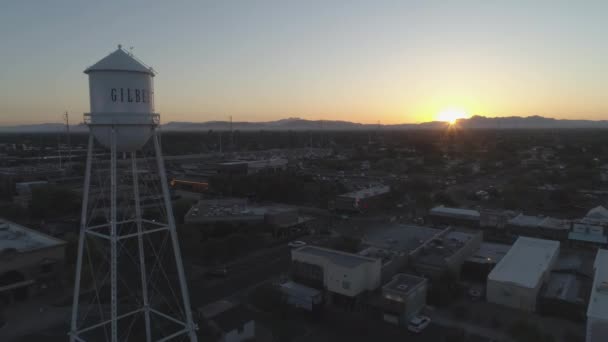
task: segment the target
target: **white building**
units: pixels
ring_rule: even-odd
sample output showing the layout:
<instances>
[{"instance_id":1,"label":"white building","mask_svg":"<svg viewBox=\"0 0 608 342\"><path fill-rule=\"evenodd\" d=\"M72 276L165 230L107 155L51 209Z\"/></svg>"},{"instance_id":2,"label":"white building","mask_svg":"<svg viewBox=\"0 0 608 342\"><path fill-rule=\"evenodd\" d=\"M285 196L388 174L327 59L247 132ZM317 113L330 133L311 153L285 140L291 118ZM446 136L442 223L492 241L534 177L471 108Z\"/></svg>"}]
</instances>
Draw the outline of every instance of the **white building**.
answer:
<instances>
[{"instance_id":1,"label":"white building","mask_svg":"<svg viewBox=\"0 0 608 342\"><path fill-rule=\"evenodd\" d=\"M587 327L586 342L603 342L608 341L608 250L599 249L594 264L594 270L595 274L589 303L587 313Z\"/></svg>"},{"instance_id":2,"label":"white building","mask_svg":"<svg viewBox=\"0 0 608 342\"><path fill-rule=\"evenodd\" d=\"M355 297L365 291L370 291L380 287L381 271L381 261L382 260L315 246L305 246L291 251L296 277L300 278L309 276L317 279L310 279L322 281L322 286L330 292L348 297Z\"/></svg>"},{"instance_id":3,"label":"white building","mask_svg":"<svg viewBox=\"0 0 608 342\"><path fill-rule=\"evenodd\" d=\"M515 243L509 251L496 266L488 276L487 283L487 301L531 312L536 311L537 296L543 284L548 278L559 253L560 245L559 241L546 240L524 237L519 237Z\"/></svg>"}]
</instances>

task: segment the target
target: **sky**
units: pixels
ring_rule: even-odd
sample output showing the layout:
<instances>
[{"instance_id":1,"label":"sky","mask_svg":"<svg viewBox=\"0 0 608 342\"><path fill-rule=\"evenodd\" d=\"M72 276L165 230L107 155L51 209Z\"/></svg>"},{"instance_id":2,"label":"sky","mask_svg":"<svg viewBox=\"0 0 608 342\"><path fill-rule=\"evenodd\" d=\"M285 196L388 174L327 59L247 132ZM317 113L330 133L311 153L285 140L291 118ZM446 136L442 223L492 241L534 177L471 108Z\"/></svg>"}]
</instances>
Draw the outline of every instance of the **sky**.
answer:
<instances>
[{"instance_id":1,"label":"sky","mask_svg":"<svg viewBox=\"0 0 608 342\"><path fill-rule=\"evenodd\" d=\"M330 120L346 120L367 123L415 123L435 120L447 111L486 116L535 115L574 119L608 119L608 1L513 0L509 1L380 1L334 0L220 1L132 1L2 0L0 4L0 125L60 122L64 111L69 111L73 121L80 121L83 113L89 111L87 76L82 71L122 44L159 73L155 78L155 104L163 122L225 120L231 115L235 121L265 121L291 117Z\"/></svg>"}]
</instances>

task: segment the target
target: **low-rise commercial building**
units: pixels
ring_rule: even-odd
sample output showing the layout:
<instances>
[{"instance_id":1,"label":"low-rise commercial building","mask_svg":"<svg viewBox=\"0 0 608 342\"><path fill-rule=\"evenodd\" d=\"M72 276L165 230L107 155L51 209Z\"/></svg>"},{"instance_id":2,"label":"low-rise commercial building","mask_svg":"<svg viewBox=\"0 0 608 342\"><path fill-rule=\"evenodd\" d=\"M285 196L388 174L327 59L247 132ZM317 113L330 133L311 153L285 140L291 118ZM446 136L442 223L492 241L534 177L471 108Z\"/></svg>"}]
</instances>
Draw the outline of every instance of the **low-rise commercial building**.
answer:
<instances>
[{"instance_id":1,"label":"low-rise commercial building","mask_svg":"<svg viewBox=\"0 0 608 342\"><path fill-rule=\"evenodd\" d=\"M341 211L353 211L358 212L370 210L379 207L390 192L390 187L385 185L371 187L347 193L337 196L334 206L335 209Z\"/></svg>"},{"instance_id":2,"label":"low-rise commercial building","mask_svg":"<svg viewBox=\"0 0 608 342\"><path fill-rule=\"evenodd\" d=\"M511 245L486 242L482 242L477 250L472 255L467 258L462 266L461 273L462 278L470 280L485 282L489 274L508 252L511 248Z\"/></svg>"},{"instance_id":3,"label":"low-rise commercial building","mask_svg":"<svg viewBox=\"0 0 608 342\"><path fill-rule=\"evenodd\" d=\"M546 284L541 291L538 303L538 312L545 315L549 315L577 321L584 321L589 293L588 278L576 272L556 272L551 272Z\"/></svg>"},{"instance_id":4,"label":"low-rise commercial building","mask_svg":"<svg viewBox=\"0 0 608 342\"><path fill-rule=\"evenodd\" d=\"M589 303L587 311L587 321L586 342L603 342L608 341L608 250L599 249L594 264L594 279Z\"/></svg>"},{"instance_id":5,"label":"low-rise commercial building","mask_svg":"<svg viewBox=\"0 0 608 342\"><path fill-rule=\"evenodd\" d=\"M13 198L13 202L23 208L27 208L32 200L32 192L34 188L48 185L48 181L31 181L29 182L21 182L15 183L16 194Z\"/></svg>"},{"instance_id":6,"label":"low-rise commercial building","mask_svg":"<svg viewBox=\"0 0 608 342\"><path fill-rule=\"evenodd\" d=\"M512 237L523 236L554 240L563 241L567 240L570 229L570 221L548 217L534 216L520 214L510 220L507 227Z\"/></svg>"},{"instance_id":7,"label":"low-rise commercial building","mask_svg":"<svg viewBox=\"0 0 608 342\"><path fill-rule=\"evenodd\" d=\"M453 230L450 226L424 243L409 254L410 264L416 272L432 279L438 279L445 274L449 274L458 277L462 266L467 258L474 254L475 251L479 249L482 239L482 234L480 231L467 233Z\"/></svg>"},{"instance_id":8,"label":"low-rise commercial building","mask_svg":"<svg viewBox=\"0 0 608 342\"><path fill-rule=\"evenodd\" d=\"M323 293L316 289L302 285L292 281L288 281L280 285L280 290L285 296L286 302L295 308L299 308L313 312L318 310L322 307L324 302Z\"/></svg>"},{"instance_id":9,"label":"low-rise commercial building","mask_svg":"<svg viewBox=\"0 0 608 342\"><path fill-rule=\"evenodd\" d=\"M488 276L486 293L488 302L499 304L531 312L535 312L538 295L542 286L548 279L551 271L559 253L560 245L559 241L546 240L524 237L519 237L515 243L509 251L496 266Z\"/></svg>"},{"instance_id":10,"label":"low-rise commercial building","mask_svg":"<svg viewBox=\"0 0 608 342\"><path fill-rule=\"evenodd\" d=\"M476 210L457 208L453 208L442 206L432 208L429 213L429 217L432 223L438 225L458 226L475 228L479 227L480 219L480 213Z\"/></svg>"},{"instance_id":11,"label":"low-rise commercial building","mask_svg":"<svg viewBox=\"0 0 608 342\"><path fill-rule=\"evenodd\" d=\"M247 199L241 198L229 198L227 199L221 199L199 200L186 214L184 218L185 223L190 224L212 224L217 223L240 224L260 224L264 223L270 226L278 228L285 228L295 226L309 221L312 217L301 215L297 208L285 205L275 204L251 204Z\"/></svg>"},{"instance_id":12,"label":"low-rise commercial building","mask_svg":"<svg viewBox=\"0 0 608 342\"><path fill-rule=\"evenodd\" d=\"M65 242L44 234L9 221L0 219L0 296L4 296L10 300L15 299L23 299L44 289L60 283L65 259Z\"/></svg>"},{"instance_id":13,"label":"low-rise commercial building","mask_svg":"<svg viewBox=\"0 0 608 342\"><path fill-rule=\"evenodd\" d=\"M442 232L442 230L421 226L390 223L381 225L374 225L373 230L369 231L363 240L363 244L370 246L358 254L382 260L382 282L385 283L391 280L393 276L409 265L410 257L410 253L418 248L426 242Z\"/></svg>"},{"instance_id":14,"label":"low-rise commercial building","mask_svg":"<svg viewBox=\"0 0 608 342\"><path fill-rule=\"evenodd\" d=\"M206 329L203 329L205 339L219 342L242 342L255 340L256 336L256 326L253 313L244 306L238 303L225 300L221 300L209 304L198 310L198 313L208 326Z\"/></svg>"},{"instance_id":15,"label":"low-rise commercial building","mask_svg":"<svg viewBox=\"0 0 608 342\"><path fill-rule=\"evenodd\" d=\"M314 246L304 246L292 251L292 277L296 282L313 287L327 290L329 295L327 300L337 303L341 302L349 306L356 305L358 296L367 291L372 291L380 286L381 272L381 260L350 253Z\"/></svg>"},{"instance_id":16,"label":"low-rise commercial building","mask_svg":"<svg viewBox=\"0 0 608 342\"><path fill-rule=\"evenodd\" d=\"M569 244L574 247L589 248L604 248L608 247L608 237L605 233L605 227L597 221L584 220L577 221L573 223L572 228L568 235Z\"/></svg>"},{"instance_id":17,"label":"low-rise commercial building","mask_svg":"<svg viewBox=\"0 0 608 342\"><path fill-rule=\"evenodd\" d=\"M408 322L422 310L426 304L426 300L428 281L424 278L406 274L398 274L393 277L393 280L382 287L382 296L372 304L382 310L383 319L390 323L403 326L407 326Z\"/></svg>"}]
</instances>

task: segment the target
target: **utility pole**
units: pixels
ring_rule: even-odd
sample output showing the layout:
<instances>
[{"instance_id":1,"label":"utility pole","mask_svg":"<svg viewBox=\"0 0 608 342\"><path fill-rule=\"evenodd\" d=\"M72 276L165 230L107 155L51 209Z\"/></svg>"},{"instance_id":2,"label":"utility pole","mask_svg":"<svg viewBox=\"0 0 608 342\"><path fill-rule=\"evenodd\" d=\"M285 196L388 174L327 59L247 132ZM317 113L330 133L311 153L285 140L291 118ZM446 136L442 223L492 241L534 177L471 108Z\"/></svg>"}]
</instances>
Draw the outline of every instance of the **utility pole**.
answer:
<instances>
[{"instance_id":1,"label":"utility pole","mask_svg":"<svg viewBox=\"0 0 608 342\"><path fill-rule=\"evenodd\" d=\"M67 111L66 111L64 115L64 116L66 127L67 142L68 148L68 168L72 167L71 166L72 159L71 142L70 128L69 121L69 115Z\"/></svg>"},{"instance_id":2,"label":"utility pole","mask_svg":"<svg viewBox=\"0 0 608 342\"><path fill-rule=\"evenodd\" d=\"M233 150L234 148L234 142L233 127L233 123L232 116L230 116L230 146Z\"/></svg>"}]
</instances>

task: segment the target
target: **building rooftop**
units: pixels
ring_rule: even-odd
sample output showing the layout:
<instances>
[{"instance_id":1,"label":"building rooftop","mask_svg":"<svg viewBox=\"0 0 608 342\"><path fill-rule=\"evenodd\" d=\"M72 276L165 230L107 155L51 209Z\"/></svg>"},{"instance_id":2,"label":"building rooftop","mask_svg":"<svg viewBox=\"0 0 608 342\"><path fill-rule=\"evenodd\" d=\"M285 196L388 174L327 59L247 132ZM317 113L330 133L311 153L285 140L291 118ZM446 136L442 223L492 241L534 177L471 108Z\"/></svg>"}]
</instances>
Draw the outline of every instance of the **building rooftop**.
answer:
<instances>
[{"instance_id":1,"label":"building rooftop","mask_svg":"<svg viewBox=\"0 0 608 342\"><path fill-rule=\"evenodd\" d=\"M571 240L576 240L580 241L596 243L605 244L608 242L608 238L604 233L604 227L596 223L591 223L587 220L588 221L580 221L573 224L572 230L569 234L568 238Z\"/></svg>"},{"instance_id":2,"label":"building rooftop","mask_svg":"<svg viewBox=\"0 0 608 342\"><path fill-rule=\"evenodd\" d=\"M467 261L481 263L493 263L495 264L501 261L511 248L511 245L501 244L496 243L482 242L479 249L475 253L475 254L468 258Z\"/></svg>"},{"instance_id":3,"label":"building rooftop","mask_svg":"<svg viewBox=\"0 0 608 342\"><path fill-rule=\"evenodd\" d=\"M430 210L430 215L440 216L451 217L471 219L479 219L480 215L479 211L474 210L458 208L454 208L446 207L442 205L442 206L435 207Z\"/></svg>"},{"instance_id":4,"label":"building rooftop","mask_svg":"<svg viewBox=\"0 0 608 342\"><path fill-rule=\"evenodd\" d=\"M558 241L538 239L525 237L519 237L509 251L495 267L488 276L488 280L513 283L522 287L533 288L541 281L543 274L550 266L550 262L559 251L560 244Z\"/></svg>"},{"instance_id":5,"label":"building rooftop","mask_svg":"<svg viewBox=\"0 0 608 342\"><path fill-rule=\"evenodd\" d=\"M299 296L304 297L312 297L319 296L322 294L319 290L309 287L302 285L292 281L289 281L282 284L281 283L281 288L287 290L294 292L292 293L297 293Z\"/></svg>"},{"instance_id":6,"label":"building rooftop","mask_svg":"<svg viewBox=\"0 0 608 342\"><path fill-rule=\"evenodd\" d=\"M199 309L199 311L206 319L211 320L216 323L219 328L224 332L228 332L237 329L246 323L253 320L253 313L244 306L236 302L232 302L227 300L220 300L209 304L204 307Z\"/></svg>"},{"instance_id":7,"label":"building rooftop","mask_svg":"<svg viewBox=\"0 0 608 342\"><path fill-rule=\"evenodd\" d=\"M347 193L340 195L341 197L345 197L357 199L365 198L383 194L390 192L390 188L389 186L381 185L382 186L377 186L363 189Z\"/></svg>"},{"instance_id":8,"label":"building rooftop","mask_svg":"<svg viewBox=\"0 0 608 342\"><path fill-rule=\"evenodd\" d=\"M383 249L400 252L404 252L408 253L417 248L434 236L443 230L421 226L400 224L393 224L387 224L380 226L375 226L369 230L363 240L368 245Z\"/></svg>"},{"instance_id":9,"label":"building rooftop","mask_svg":"<svg viewBox=\"0 0 608 342\"><path fill-rule=\"evenodd\" d=\"M355 267L367 263L374 263L378 262L378 259L371 258L355 254L324 248L316 246L304 246L292 251L298 253L304 253L318 256L323 257L329 259L333 263L341 266L350 268Z\"/></svg>"},{"instance_id":10,"label":"building rooftop","mask_svg":"<svg viewBox=\"0 0 608 342\"><path fill-rule=\"evenodd\" d=\"M584 287L581 279L576 274L570 273L552 272L547 282L547 286L543 291L542 297L546 297L559 299L565 301L576 303L581 303L585 302Z\"/></svg>"},{"instance_id":11,"label":"building rooftop","mask_svg":"<svg viewBox=\"0 0 608 342\"><path fill-rule=\"evenodd\" d=\"M410 255L415 256L417 263L431 264L438 265L442 263L460 251L481 232L469 233L454 231L450 228L446 228L442 233L426 242L423 246Z\"/></svg>"},{"instance_id":12,"label":"building rooftop","mask_svg":"<svg viewBox=\"0 0 608 342\"><path fill-rule=\"evenodd\" d=\"M186 213L186 218L191 221L200 220L202 221L207 220L213 221L222 220L234 221L241 220L249 220L256 219L263 220L265 214L294 211L297 212L296 208L290 206L272 203L268 204L250 204L247 199L235 198L229 198L227 199L200 200Z\"/></svg>"},{"instance_id":13,"label":"building rooftop","mask_svg":"<svg viewBox=\"0 0 608 342\"><path fill-rule=\"evenodd\" d=\"M12 222L0 219L0 253L9 250L15 250L18 252L26 252L38 249L65 244L65 241L57 239L42 233L25 227Z\"/></svg>"},{"instance_id":14,"label":"building rooftop","mask_svg":"<svg viewBox=\"0 0 608 342\"><path fill-rule=\"evenodd\" d=\"M587 316L601 319L608 320L608 250L599 249L594 263L595 273L592 290L587 312Z\"/></svg>"},{"instance_id":15,"label":"building rooftop","mask_svg":"<svg viewBox=\"0 0 608 342\"><path fill-rule=\"evenodd\" d=\"M545 217L538 225L539 228L547 229L560 230L568 230L570 229L570 225L568 221L566 220L549 217Z\"/></svg>"},{"instance_id":16,"label":"building rooftop","mask_svg":"<svg viewBox=\"0 0 608 342\"><path fill-rule=\"evenodd\" d=\"M392 280L383 286L383 290L389 290L399 292L406 294L416 287L420 284L427 282L425 278L407 274L402 273L394 275Z\"/></svg>"},{"instance_id":17,"label":"building rooftop","mask_svg":"<svg viewBox=\"0 0 608 342\"><path fill-rule=\"evenodd\" d=\"M537 227L544 219L543 217L533 216L521 214L520 214L508 221L510 225L525 227Z\"/></svg>"}]
</instances>

